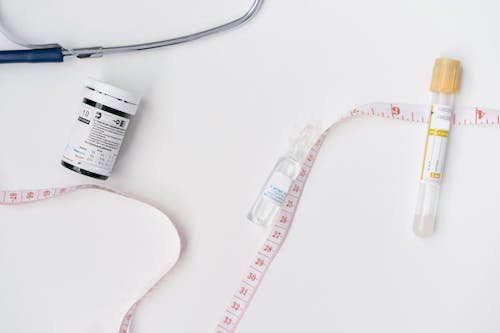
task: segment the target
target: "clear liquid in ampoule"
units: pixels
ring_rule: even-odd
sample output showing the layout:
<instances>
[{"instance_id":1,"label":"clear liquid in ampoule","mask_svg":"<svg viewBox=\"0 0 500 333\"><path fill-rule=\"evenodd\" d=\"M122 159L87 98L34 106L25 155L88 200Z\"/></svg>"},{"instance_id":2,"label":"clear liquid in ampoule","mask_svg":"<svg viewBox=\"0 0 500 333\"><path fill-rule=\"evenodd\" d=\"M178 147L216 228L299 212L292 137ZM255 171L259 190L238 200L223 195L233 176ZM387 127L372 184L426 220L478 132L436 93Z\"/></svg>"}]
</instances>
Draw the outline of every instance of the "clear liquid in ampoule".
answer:
<instances>
[{"instance_id":1,"label":"clear liquid in ampoule","mask_svg":"<svg viewBox=\"0 0 500 333\"><path fill-rule=\"evenodd\" d=\"M289 151L287 155L279 159L248 215L249 220L259 225L266 226L273 220L288 194L293 181L298 175L300 171L302 162L309 152L318 136L319 128L315 125L308 125L301 131L296 139L291 143Z\"/></svg>"},{"instance_id":2,"label":"clear liquid in ampoule","mask_svg":"<svg viewBox=\"0 0 500 333\"><path fill-rule=\"evenodd\" d=\"M259 197L247 217L253 222L260 225L267 225L276 214L286 197L293 181L297 176L300 171L300 163L288 156L286 157L282 157L277 163L266 183Z\"/></svg>"}]
</instances>

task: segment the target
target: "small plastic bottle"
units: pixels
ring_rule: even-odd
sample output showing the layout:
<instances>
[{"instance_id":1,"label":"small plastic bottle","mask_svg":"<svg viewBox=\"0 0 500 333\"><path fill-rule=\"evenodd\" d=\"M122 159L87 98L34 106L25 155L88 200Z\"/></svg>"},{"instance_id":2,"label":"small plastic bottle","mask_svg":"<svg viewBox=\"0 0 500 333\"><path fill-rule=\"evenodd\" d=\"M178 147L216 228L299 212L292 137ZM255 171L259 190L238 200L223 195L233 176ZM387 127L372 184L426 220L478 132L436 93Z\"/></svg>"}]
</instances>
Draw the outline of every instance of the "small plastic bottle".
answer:
<instances>
[{"instance_id":1,"label":"small plastic bottle","mask_svg":"<svg viewBox=\"0 0 500 333\"><path fill-rule=\"evenodd\" d=\"M451 126L453 114L454 98L459 86L460 72L460 62L452 59L436 59L432 77L431 90L432 94L431 101L431 114L429 120L424 156L420 180L417 205L414 220L414 231L418 236L425 237L432 235L434 231L439 199L439 194L444 168L449 131Z\"/></svg>"},{"instance_id":2,"label":"small plastic bottle","mask_svg":"<svg viewBox=\"0 0 500 333\"><path fill-rule=\"evenodd\" d=\"M317 139L318 133L317 127L312 125L307 125L301 132L296 140L291 143L288 154L280 158L276 164L271 174L268 178L256 201L252 207L248 215L249 220L259 225L266 226L272 221L286 197L293 181L298 175L301 168L301 164L304 160Z\"/></svg>"},{"instance_id":3,"label":"small plastic bottle","mask_svg":"<svg viewBox=\"0 0 500 333\"><path fill-rule=\"evenodd\" d=\"M63 154L61 164L71 170L87 176L103 180L107 179L111 174L114 164L119 152L129 124L132 118L136 114L140 100L140 96L100 81L88 79L85 84L84 96L80 111Z\"/></svg>"}]
</instances>

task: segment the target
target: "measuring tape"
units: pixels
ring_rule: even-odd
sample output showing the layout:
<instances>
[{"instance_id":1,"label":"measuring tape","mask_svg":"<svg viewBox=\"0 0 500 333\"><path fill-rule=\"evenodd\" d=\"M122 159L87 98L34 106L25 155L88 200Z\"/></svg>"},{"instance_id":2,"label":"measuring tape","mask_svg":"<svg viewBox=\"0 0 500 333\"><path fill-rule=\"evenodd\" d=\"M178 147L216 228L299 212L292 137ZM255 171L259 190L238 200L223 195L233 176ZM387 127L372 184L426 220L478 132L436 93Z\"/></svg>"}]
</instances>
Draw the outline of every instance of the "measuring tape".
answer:
<instances>
[{"instance_id":1,"label":"measuring tape","mask_svg":"<svg viewBox=\"0 0 500 333\"><path fill-rule=\"evenodd\" d=\"M216 333L234 333L251 302L272 262L278 253L288 234L304 188L317 156L324 141L333 128L339 125L342 120L362 116L378 117L397 120L426 123L429 115L429 110L425 106L382 103L368 104L353 109L342 117L322 133L303 163L299 175L293 182L284 202L274 220L269 234L264 243L259 249L255 257L251 262L224 312L222 319L218 323ZM49 199L80 190L89 189L102 190L130 198L129 196L103 186L90 184L67 187L27 190L0 191L0 205L16 205L34 203ZM452 121L452 125L483 125L500 126L500 111L481 108L456 108ZM134 314L141 301L151 293L167 274L166 272L145 294L132 305L125 315L118 330L119 333L129 333L131 323Z\"/></svg>"},{"instance_id":2,"label":"measuring tape","mask_svg":"<svg viewBox=\"0 0 500 333\"><path fill-rule=\"evenodd\" d=\"M224 311L222 318L218 323L215 332L220 333L233 333L242 319L272 262L276 257L290 230L304 188L317 156L324 141L330 132L344 120L360 116L375 117L419 123L428 123L430 108L420 105L411 105L380 103L374 103L356 107L336 121L327 129L321 135L310 151L302 165L300 173L293 182L288 193L273 222L268 236L249 265L244 275ZM491 109L473 107L471 108L455 108L451 124L457 126L480 125L500 126L500 111Z\"/></svg>"},{"instance_id":3,"label":"measuring tape","mask_svg":"<svg viewBox=\"0 0 500 333\"><path fill-rule=\"evenodd\" d=\"M109 192L129 198L134 199L129 196L119 192L103 186L90 184L83 185L80 185L68 187L52 188L48 188L35 190L0 191L0 205L4 206L9 205L17 205L34 203L39 202L81 190L88 189L94 189ZM162 276L150 289L131 306L123 318L118 333L127 333L129 332L132 319L137 308L141 301L151 293L167 275L168 271L162 275Z\"/></svg>"}]
</instances>

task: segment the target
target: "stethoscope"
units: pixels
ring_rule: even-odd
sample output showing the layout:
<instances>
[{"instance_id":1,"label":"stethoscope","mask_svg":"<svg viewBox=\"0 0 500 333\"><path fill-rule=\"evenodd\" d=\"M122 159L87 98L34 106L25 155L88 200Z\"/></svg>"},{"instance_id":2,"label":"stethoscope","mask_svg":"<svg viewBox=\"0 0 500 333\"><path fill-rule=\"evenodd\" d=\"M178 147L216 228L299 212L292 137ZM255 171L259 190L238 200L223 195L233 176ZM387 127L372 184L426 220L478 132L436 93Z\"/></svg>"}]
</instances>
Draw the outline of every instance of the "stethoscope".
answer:
<instances>
[{"instance_id":1,"label":"stethoscope","mask_svg":"<svg viewBox=\"0 0 500 333\"><path fill-rule=\"evenodd\" d=\"M79 48L65 48L58 44L44 44L42 45L25 43L11 33L0 23L0 30L8 39L17 44L27 48L26 50L16 50L0 51L0 63L31 63L54 62L62 62L65 56L74 56L78 58L92 58L101 57L105 54L121 53L125 52L145 50L175 45L200 39L215 34L233 29L243 24L251 19L256 15L263 4L264 0L254 0L249 10L242 16L229 22L198 32L182 36L164 40L132 45L105 47L99 46Z\"/></svg>"}]
</instances>

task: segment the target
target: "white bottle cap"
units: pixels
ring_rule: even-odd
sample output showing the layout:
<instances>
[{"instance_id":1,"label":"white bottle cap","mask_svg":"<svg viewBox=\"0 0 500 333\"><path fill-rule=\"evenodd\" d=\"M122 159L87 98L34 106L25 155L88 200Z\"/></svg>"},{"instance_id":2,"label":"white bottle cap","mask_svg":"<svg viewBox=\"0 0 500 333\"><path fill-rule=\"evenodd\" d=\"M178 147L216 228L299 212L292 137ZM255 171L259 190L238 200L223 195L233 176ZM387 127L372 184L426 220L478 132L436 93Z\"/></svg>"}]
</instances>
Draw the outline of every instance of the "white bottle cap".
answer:
<instances>
[{"instance_id":1,"label":"white bottle cap","mask_svg":"<svg viewBox=\"0 0 500 333\"><path fill-rule=\"evenodd\" d=\"M136 112L141 99L140 95L133 93L103 82L90 78L85 81L85 97L103 105L134 115Z\"/></svg>"}]
</instances>

